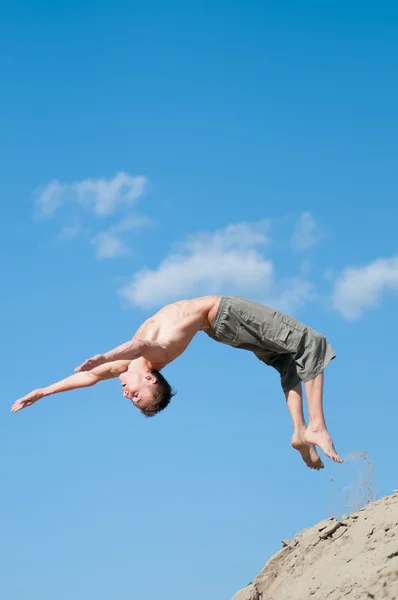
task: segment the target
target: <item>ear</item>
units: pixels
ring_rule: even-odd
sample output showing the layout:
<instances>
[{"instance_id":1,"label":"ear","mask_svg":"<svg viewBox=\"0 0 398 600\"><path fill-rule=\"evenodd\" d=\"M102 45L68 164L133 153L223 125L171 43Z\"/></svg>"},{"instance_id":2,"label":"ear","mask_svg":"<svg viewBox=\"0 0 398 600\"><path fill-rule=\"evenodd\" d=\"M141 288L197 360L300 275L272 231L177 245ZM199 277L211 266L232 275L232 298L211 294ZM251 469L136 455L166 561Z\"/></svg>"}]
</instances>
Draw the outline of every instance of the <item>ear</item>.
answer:
<instances>
[{"instance_id":1,"label":"ear","mask_svg":"<svg viewBox=\"0 0 398 600\"><path fill-rule=\"evenodd\" d=\"M157 382L157 377L155 375L151 374L147 374L145 377L145 379L149 382L153 384L156 384Z\"/></svg>"}]
</instances>

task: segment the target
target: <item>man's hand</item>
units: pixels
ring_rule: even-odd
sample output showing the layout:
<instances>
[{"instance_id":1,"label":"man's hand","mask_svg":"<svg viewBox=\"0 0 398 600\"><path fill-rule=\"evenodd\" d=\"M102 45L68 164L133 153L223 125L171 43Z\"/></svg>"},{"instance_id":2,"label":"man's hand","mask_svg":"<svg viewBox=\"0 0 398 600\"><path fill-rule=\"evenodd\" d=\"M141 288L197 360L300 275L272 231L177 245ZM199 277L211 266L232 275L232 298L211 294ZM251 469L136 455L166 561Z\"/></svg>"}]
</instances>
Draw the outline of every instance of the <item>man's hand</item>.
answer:
<instances>
[{"instance_id":1,"label":"man's hand","mask_svg":"<svg viewBox=\"0 0 398 600\"><path fill-rule=\"evenodd\" d=\"M25 408L30 406L39 400L43 398L45 394L43 389L36 389L20 399L16 401L13 405L11 409L12 412L15 413Z\"/></svg>"},{"instance_id":2,"label":"man's hand","mask_svg":"<svg viewBox=\"0 0 398 600\"><path fill-rule=\"evenodd\" d=\"M142 351L150 342L148 343L138 340L133 339L103 354L98 354L82 363L81 365L75 368L75 372L89 371L108 362L112 362L120 360L132 360L142 356Z\"/></svg>"},{"instance_id":3,"label":"man's hand","mask_svg":"<svg viewBox=\"0 0 398 600\"><path fill-rule=\"evenodd\" d=\"M163 365L155 368L161 368L169 362L166 350L158 341L143 340L134 338L103 354L99 354L87 360L74 370L78 373L85 371L89 371L97 367L110 362L125 360L131 361L142 357L152 363L158 365Z\"/></svg>"},{"instance_id":4,"label":"man's hand","mask_svg":"<svg viewBox=\"0 0 398 600\"><path fill-rule=\"evenodd\" d=\"M58 393L92 386L101 381L117 377L128 369L130 361L122 360L121 361L107 362L87 372L76 373L60 381L43 388L37 389L15 402L10 410L14 413L26 407L30 406L42 398Z\"/></svg>"},{"instance_id":5,"label":"man's hand","mask_svg":"<svg viewBox=\"0 0 398 600\"><path fill-rule=\"evenodd\" d=\"M80 366L76 367L74 371L76 372L80 372L89 371L96 367L97 367L107 362L105 356L102 354L98 354L82 363Z\"/></svg>"}]
</instances>

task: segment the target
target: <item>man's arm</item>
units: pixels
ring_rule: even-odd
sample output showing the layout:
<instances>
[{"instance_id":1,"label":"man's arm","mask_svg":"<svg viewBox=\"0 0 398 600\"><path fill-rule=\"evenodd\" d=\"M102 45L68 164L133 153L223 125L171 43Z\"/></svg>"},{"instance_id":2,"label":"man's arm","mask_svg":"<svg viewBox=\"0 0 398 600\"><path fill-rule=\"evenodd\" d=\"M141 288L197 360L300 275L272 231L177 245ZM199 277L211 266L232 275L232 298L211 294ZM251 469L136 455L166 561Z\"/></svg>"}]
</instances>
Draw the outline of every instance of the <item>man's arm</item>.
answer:
<instances>
[{"instance_id":1,"label":"man's arm","mask_svg":"<svg viewBox=\"0 0 398 600\"><path fill-rule=\"evenodd\" d=\"M26 407L30 406L42 398L54 394L80 388L92 386L100 381L117 377L122 373L126 371L130 361L126 360L119 360L121 361L108 362L87 372L77 373L47 387L35 390L15 402L11 409L14 413Z\"/></svg>"},{"instance_id":2,"label":"man's arm","mask_svg":"<svg viewBox=\"0 0 398 600\"><path fill-rule=\"evenodd\" d=\"M133 339L103 354L99 354L87 360L75 369L77 373L89 371L95 367L111 361L128 360L130 361L142 357L154 363L165 365L168 362L165 348L157 342Z\"/></svg>"}]
</instances>

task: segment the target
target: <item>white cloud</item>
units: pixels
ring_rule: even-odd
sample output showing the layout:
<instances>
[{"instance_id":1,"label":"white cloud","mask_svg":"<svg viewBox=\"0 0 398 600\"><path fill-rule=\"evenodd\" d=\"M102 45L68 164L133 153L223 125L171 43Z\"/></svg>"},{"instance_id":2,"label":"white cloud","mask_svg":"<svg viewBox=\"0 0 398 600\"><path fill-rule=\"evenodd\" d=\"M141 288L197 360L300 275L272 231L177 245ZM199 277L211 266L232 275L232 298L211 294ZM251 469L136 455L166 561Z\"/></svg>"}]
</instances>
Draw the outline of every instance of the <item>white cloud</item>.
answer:
<instances>
[{"instance_id":1,"label":"white cloud","mask_svg":"<svg viewBox=\"0 0 398 600\"><path fill-rule=\"evenodd\" d=\"M91 205L98 216L105 216L114 213L118 206L122 204L130 205L143 194L148 180L144 177L139 177L131 176L123 172L119 172L114 178L110 179L101 178L99 179L89 179L73 184L73 188L77 195L79 202L85 205Z\"/></svg>"},{"instance_id":2,"label":"white cloud","mask_svg":"<svg viewBox=\"0 0 398 600\"><path fill-rule=\"evenodd\" d=\"M81 226L79 222L75 221L74 223L68 226L66 226L60 231L59 235L59 239L62 241L68 241L73 239L77 237L81 231Z\"/></svg>"},{"instance_id":3,"label":"white cloud","mask_svg":"<svg viewBox=\"0 0 398 600\"><path fill-rule=\"evenodd\" d=\"M131 303L144 307L151 307L163 302L176 300L180 297L203 294L220 293L227 284L242 290L246 287L259 287L267 284L267 280L272 276L273 266L271 262L264 259L255 251L249 251L242 256L235 252L223 253L204 250L188 256L180 255L172 255L160 264L157 270L145 270L137 273L132 282L124 288L123 294Z\"/></svg>"},{"instance_id":4,"label":"white cloud","mask_svg":"<svg viewBox=\"0 0 398 600\"><path fill-rule=\"evenodd\" d=\"M274 298L275 303L281 300L286 308L296 307L302 302L309 299L312 293L311 284L299 279L289 280L280 285L275 282L273 263L259 252L258 247L267 245L269 241L267 234L270 224L266 221L258 223L243 223L231 225L212 233L202 233L188 238L153 270L148 269L137 272L132 279L121 291L121 296L133 305L150 308L186 297L210 294L242 294L250 293L258 298Z\"/></svg>"},{"instance_id":5,"label":"white cloud","mask_svg":"<svg viewBox=\"0 0 398 600\"><path fill-rule=\"evenodd\" d=\"M218 230L212 233L202 233L188 237L182 246L187 250L193 252L200 251L204 248L212 248L213 250L222 251L245 249L268 244L270 240L267 235L270 227L270 222L265 220L257 223L241 223L228 225L223 229Z\"/></svg>"},{"instance_id":6,"label":"white cloud","mask_svg":"<svg viewBox=\"0 0 398 600\"><path fill-rule=\"evenodd\" d=\"M309 260L305 260L300 264L299 269L301 274L304 275L308 276L310 274L311 270L311 263Z\"/></svg>"},{"instance_id":7,"label":"white cloud","mask_svg":"<svg viewBox=\"0 0 398 600\"><path fill-rule=\"evenodd\" d=\"M298 222L295 227L291 241L292 248L299 251L307 250L319 243L320 240L325 236L325 232L320 227L310 212L306 212L301 214Z\"/></svg>"},{"instance_id":8,"label":"white cloud","mask_svg":"<svg viewBox=\"0 0 398 600\"><path fill-rule=\"evenodd\" d=\"M143 215L129 215L121 220L120 222L110 228L110 231L118 233L129 231L136 231L140 230L145 227L152 225L151 219Z\"/></svg>"},{"instance_id":9,"label":"white cloud","mask_svg":"<svg viewBox=\"0 0 398 600\"><path fill-rule=\"evenodd\" d=\"M128 255L132 253L129 247L124 242L121 234L132 231L136 232L145 227L152 224L152 221L147 217L139 215L129 215L113 226L109 227L107 231L101 232L94 237L92 241L96 248L96 255L98 259L110 259Z\"/></svg>"},{"instance_id":10,"label":"white cloud","mask_svg":"<svg viewBox=\"0 0 398 600\"><path fill-rule=\"evenodd\" d=\"M93 244L95 245L97 258L102 260L105 259L110 259L128 255L132 252L130 250L123 242L118 236L105 232L97 235L93 240Z\"/></svg>"},{"instance_id":11,"label":"white cloud","mask_svg":"<svg viewBox=\"0 0 398 600\"><path fill-rule=\"evenodd\" d=\"M77 202L83 206L91 208L97 216L102 217L112 214L122 205L131 205L145 192L148 182L146 177L130 175L124 172L119 172L112 178L87 179L69 184L55 180L44 186L37 191L36 209L39 216L43 218L51 218L61 205L67 202Z\"/></svg>"},{"instance_id":12,"label":"white cloud","mask_svg":"<svg viewBox=\"0 0 398 600\"><path fill-rule=\"evenodd\" d=\"M275 294L266 299L267 303L283 312L289 313L293 313L307 303L316 300L318 296L315 287L313 283L299 277L294 277L284 280L277 285Z\"/></svg>"},{"instance_id":13,"label":"white cloud","mask_svg":"<svg viewBox=\"0 0 398 600\"><path fill-rule=\"evenodd\" d=\"M55 179L48 184L36 190L35 195L37 196L36 205L36 211L39 218L51 218L59 207L60 207L63 202L63 198L65 191L65 185Z\"/></svg>"},{"instance_id":14,"label":"white cloud","mask_svg":"<svg viewBox=\"0 0 398 600\"><path fill-rule=\"evenodd\" d=\"M332 297L333 306L341 315L347 319L357 319L361 317L366 310L374 308L380 304L383 294L390 291L398 293L398 256L395 257L378 259L366 265L359 267L346 267L335 282L334 291Z\"/></svg>"}]
</instances>

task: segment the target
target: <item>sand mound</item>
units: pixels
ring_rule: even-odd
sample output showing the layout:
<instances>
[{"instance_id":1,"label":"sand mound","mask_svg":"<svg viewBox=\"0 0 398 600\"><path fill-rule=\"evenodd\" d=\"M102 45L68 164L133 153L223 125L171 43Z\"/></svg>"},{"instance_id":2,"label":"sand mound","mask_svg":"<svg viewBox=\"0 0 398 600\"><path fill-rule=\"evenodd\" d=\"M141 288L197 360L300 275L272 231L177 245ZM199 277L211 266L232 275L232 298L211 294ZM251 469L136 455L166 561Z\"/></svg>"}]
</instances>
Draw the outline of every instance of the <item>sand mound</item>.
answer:
<instances>
[{"instance_id":1,"label":"sand mound","mask_svg":"<svg viewBox=\"0 0 398 600\"><path fill-rule=\"evenodd\" d=\"M283 548L267 562L264 568L251 584L236 594L234 600L398 600L398 490L394 490L393 495L387 496L347 516L343 516L341 520L331 517L310 528L303 530L291 540L282 542Z\"/></svg>"}]
</instances>

